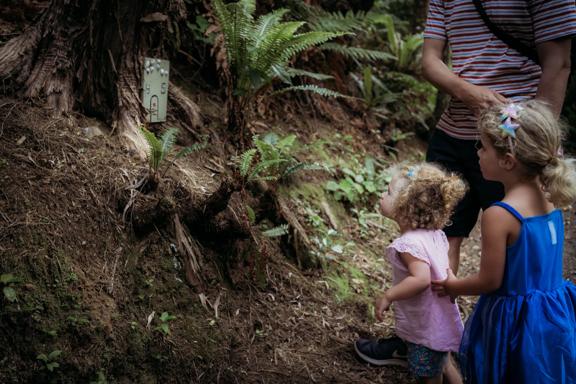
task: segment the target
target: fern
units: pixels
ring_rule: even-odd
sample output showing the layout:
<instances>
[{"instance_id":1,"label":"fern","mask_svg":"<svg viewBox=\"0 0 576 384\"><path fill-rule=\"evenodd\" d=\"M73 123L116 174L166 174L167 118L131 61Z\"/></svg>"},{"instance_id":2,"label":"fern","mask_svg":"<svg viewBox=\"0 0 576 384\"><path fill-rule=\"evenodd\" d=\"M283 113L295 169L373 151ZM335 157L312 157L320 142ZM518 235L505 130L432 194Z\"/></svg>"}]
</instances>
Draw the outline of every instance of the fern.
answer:
<instances>
[{"instance_id":1,"label":"fern","mask_svg":"<svg viewBox=\"0 0 576 384\"><path fill-rule=\"evenodd\" d=\"M280 159L275 159L262 161L257 164L249 175L248 180L255 180L259 178L264 171L269 171L273 168L278 168L278 166L289 161L288 159L278 158ZM275 180L279 179L281 175L276 172L272 175L268 175L268 177L271 177L271 180Z\"/></svg>"},{"instance_id":2,"label":"fern","mask_svg":"<svg viewBox=\"0 0 576 384\"><path fill-rule=\"evenodd\" d=\"M288 234L289 226L288 224L282 224L282 225L272 228L262 232L263 235L267 237L279 237Z\"/></svg>"},{"instance_id":3,"label":"fern","mask_svg":"<svg viewBox=\"0 0 576 384\"><path fill-rule=\"evenodd\" d=\"M303 163L294 158L291 153L296 142L296 136L292 134L280 139L275 133L269 133L261 140L257 135L253 136L254 147L241 154L237 159L239 170L242 177L247 181L277 181L284 178L298 171L302 170L323 169L319 164L313 164Z\"/></svg>"},{"instance_id":4,"label":"fern","mask_svg":"<svg viewBox=\"0 0 576 384\"><path fill-rule=\"evenodd\" d=\"M150 168L148 178L150 180L154 180L153 184L157 184L159 180L158 173L161 165L171 151L176 141L176 137L180 131L176 128L170 128L164 131L159 140L155 134L148 130L145 126L141 126L141 131L148 145L148 152L147 154ZM172 161L166 166L162 176L164 176L170 167L177 159L198 151L206 147L207 143L198 143L191 146L184 148L177 152Z\"/></svg>"},{"instance_id":5,"label":"fern","mask_svg":"<svg viewBox=\"0 0 576 384\"><path fill-rule=\"evenodd\" d=\"M325 74L307 71L294 68L287 68L285 72L289 78L299 76L308 77L317 80L321 81L326 80L333 79L333 76Z\"/></svg>"},{"instance_id":6,"label":"fern","mask_svg":"<svg viewBox=\"0 0 576 384\"><path fill-rule=\"evenodd\" d=\"M326 43L319 47L320 49L325 50L336 52L346 57L358 60L364 60L375 61L379 60L386 61L396 60L395 56L389 53L381 51L365 49L364 48L347 46L341 44L333 43Z\"/></svg>"},{"instance_id":7,"label":"fern","mask_svg":"<svg viewBox=\"0 0 576 384\"><path fill-rule=\"evenodd\" d=\"M141 126L141 130L148 145L148 157L150 169L154 172L157 172L160 162L162 155L162 144L160 140L151 132L145 127Z\"/></svg>"},{"instance_id":8,"label":"fern","mask_svg":"<svg viewBox=\"0 0 576 384\"><path fill-rule=\"evenodd\" d=\"M177 128L169 128L165 130L161 136L161 144L162 144L160 157L159 162L161 162L170 151L175 143L177 134L179 132Z\"/></svg>"},{"instance_id":9,"label":"fern","mask_svg":"<svg viewBox=\"0 0 576 384\"><path fill-rule=\"evenodd\" d=\"M367 13L362 11L355 13L350 11L345 14L339 12L331 13L323 12L312 15L310 22L313 29L334 32L344 32L363 31L366 23Z\"/></svg>"},{"instance_id":10,"label":"fern","mask_svg":"<svg viewBox=\"0 0 576 384\"><path fill-rule=\"evenodd\" d=\"M205 148L206 148L207 144L205 143L199 143L195 144L191 145L193 146L186 147L181 150L176 154L175 159L175 160L179 158L187 156L192 153L199 151Z\"/></svg>"},{"instance_id":11,"label":"fern","mask_svg":"<svg viewBox=\"0 0 576 384\"><path fill-rule=\"evenodd\" d=\"M257 152L257 149L252 148L242 154L241 157L240 165L239 167L241 176L245 177L247 176L255 156Z\"/></svg>"},{"instance_id":12,"label":"fern","mask_svg":"<svg viewBox=\"0 0 576 384\"><path fill-rule=\"evenodd\" d=\"M273 94L278 94L287 92L292 91L307 91L315 93L325 97L336 97L349 98L350 96L345 95L335 91L315 85L311 84L302 85L294 86L287 87L274 92Z\"/></svg>"},{"instance_id":13,"label":"fern","mask_svg":"<svg viewBox=\"0 0 576 384\"><path fill-rule=\"evenodd\" d=\"M230 86L233 87L232 97L245 97L249 99L260 89L268 85L276 78L280 78L287 83L291 77L304 75L311 76L311 73L297 73L293 71L289 72L287 65L292 58L307 49L319 45L344 34L340 32L315 31L302 33L296 33L307 23L303 21L281 21L288 11L282 8L261 16L254 21L255 2L251 0L243 0L226 4L221 0L212 0L214 11L224 36L227 58L232 73ZM318 77L322 75L312 75Z\"/></svg>"},{"instance_id":14,"label":"fern","mask_svg":"<svg viewBox=\"0 0 576 384\"><path fill-rule=\"evenodd\" d=\"M287 177L299 171L312 170L325 170L326 168L320 164L314 163L299 163L286 169L286 171L284 172L282 177Z\"/></svg>"}]
</instances>

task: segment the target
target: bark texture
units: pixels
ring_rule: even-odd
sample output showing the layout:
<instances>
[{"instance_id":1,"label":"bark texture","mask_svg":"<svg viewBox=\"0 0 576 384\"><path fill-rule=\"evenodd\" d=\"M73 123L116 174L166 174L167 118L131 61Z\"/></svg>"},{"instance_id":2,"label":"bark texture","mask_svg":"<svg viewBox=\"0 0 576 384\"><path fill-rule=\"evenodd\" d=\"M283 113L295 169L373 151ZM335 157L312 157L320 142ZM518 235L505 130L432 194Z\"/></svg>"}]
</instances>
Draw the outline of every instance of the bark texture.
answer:
<instances>
[{"instance_id":1,"label":"bark texture","mask_svg":"<svg viewBox=\"0 0 576 384\"><path fill-rule=\"evenodd\" d=\"M53 0L35 24L19 36L12 39L0 48L0 77L12 85L12 91L28 98L44 98L55 114L66 114L76 109L88 115L97 117L107 122L121 137L128 147L142 154L145 146L137 128L143 121L144 112L140 102L142 61L144 56L170 58L170 53L164 48L169 39L168 28L186 17L185 7L182 0ZM170 101L180 113L179 120L182 126L193 132L200 124L198 107L171 83Z\"/></svg>"}]
</instances>

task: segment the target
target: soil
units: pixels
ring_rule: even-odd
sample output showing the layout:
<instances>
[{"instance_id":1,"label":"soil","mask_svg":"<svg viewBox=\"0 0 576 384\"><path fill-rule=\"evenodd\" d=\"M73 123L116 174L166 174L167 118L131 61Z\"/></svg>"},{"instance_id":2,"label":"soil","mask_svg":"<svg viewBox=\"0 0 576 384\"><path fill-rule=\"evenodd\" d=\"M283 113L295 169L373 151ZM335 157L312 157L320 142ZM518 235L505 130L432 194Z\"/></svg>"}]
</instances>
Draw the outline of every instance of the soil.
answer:
<instances>
[{"instance_id":1,"label":"soil","mask_svg":"<svg viewBox=\"0 0 576 384\"><path fill-rule=\"evenodd\" d=\"M338 300L325 272L320 269L301 269L282 241L267 241L264 254L247 247L240 258L230 239L197 238L194 243L201 260L196 284L190 279L169 219L135 232L133 225L137 211L126 209L128 191L147 171L147 163L122 149L106 125L81 115L56 118L33 101L0 98L0 275L15 275L17 281L1 283L3 290L14 289L16 302L0 294L0 383L134 383L414 383L404 367L375 368L357 361L351 344L358 337L384 337L393 333L391 312L382 323L376 323L370 313L370 296L357 292L353 300ZM171 192L183 190L201 200L218 189L229 176L231 152L218 138L224 137L220 100L206 93L193 96L201 108L210 139L208 148L181 161L168 172L165 183ZM375 139L372 132L360 130L363 121L325 103L318 116L302 116L302 104L295 102L269 106L268 120L259 121L254 130L266 131L273 127L311 141L330 131L352 136L351 144L356 151L382 156L385 138ZM390 284L390 267L380 260L375 264L367 254L381 254L388 241L396 235L393 229L368 239L358 237L364 251L346 260L376 285ZM576 229L573 211L567 212L566 277L576 281ZM477 228L463 246L461 276L476 271L479 259L479 234ZM421 157L426 145L416 138L400 143L386 159L395 162L398 156ZM258 204L258 196L234 194L227 214L234 214L242 198ZM463 297L459 302L464 318L469 314L475 300ZM333 113L339 122L325 120L326 113ZM352 224L344 222L342 231L353 231Z\"/></svg>"}]
</instances>

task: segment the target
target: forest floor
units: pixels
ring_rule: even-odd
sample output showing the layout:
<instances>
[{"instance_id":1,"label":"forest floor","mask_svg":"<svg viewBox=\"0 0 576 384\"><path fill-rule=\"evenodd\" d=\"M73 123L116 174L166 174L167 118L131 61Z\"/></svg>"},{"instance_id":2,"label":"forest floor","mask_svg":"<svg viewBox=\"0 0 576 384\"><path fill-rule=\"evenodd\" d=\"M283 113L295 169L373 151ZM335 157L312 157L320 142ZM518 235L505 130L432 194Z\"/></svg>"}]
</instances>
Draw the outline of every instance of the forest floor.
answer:
<instances>
[{"instance_id":1,"label":"forest floor","mask_svg":"<svg viewBox=\"0 0 576 384\"><path fill-rule=\"evenodd\" d=\"M160 227L142 236L131 233L124 219L118 195L146 169L146 163L123 151L112 137L101 135L98 121L79 116L52 120L47 111L18 100L0 99L0 161L0 232L1 274L12 274L20 280L3 286L15 288L17 302L3 300L0 312L0 381L7 383L35 382L246 383L413 383L405 368L376 368L360 363L355 359L352 343L359 336L385 337L393 332L392 311L381 324L374 320L370 302L381 287L390 285L390 270L382 255L387 244L396 234L394 227L384 220L379 226L368 226L366 234L351 213L343 214L343 224L330 237L336 245L338 238L345 240L344 251L331 252L322 269L301 270L278 241L273 242L265 266L258 271L241 260L230 264L236 273L233 286L219 279L212 253L206 252L204 263L207 283L201 291L185 283L182 268L170 249L174 239ZM177 170L189 175L199 194L218 185L218 167L224 162L217 151L193 155L178 165ZM371 134L317 120L307 124L316 128L311 138L329 140L325 134L353 135L354 151L379 156ZM476 271L479 259L479 236L477 228L463 246L461 276ZM414 137L399 144L397 153L406 158L420 159L425 146ZM573 281L575 276L574 245L574 225L568 223L566 273ZM294 199L297 212L305 223L307 212L301 188ZM474 300L462 297L459 303L464 318L469 314ZM298 181L295 187L320 182L315 177ZM58 351L51 361L38 356ZM287 130L305 140L304 132ZM58 362L58 368L47 369L50 362ZM164 311L176 318L159 318Z\"/></svg>"},{"instance_id":2,"label":"forest floor","mask_svg":"<svg viewBox=\"0 0 576 384\"><path fill-rule=\"evenodd\" d=\"M397 234L394 224L374 214L369 202L362 208L336 200L321 187L334 175L312 173L301 176L281 190L291 199L294 211L314 243L317 256L322 260L323 268L302 269L283 239L269 241L265 260L254 266L255 257L237 258L220 251L214 242L198 238L202 253L203 286L188 285L180 256L173 252L174 236L166 221L143 233L133 233L123 194L147 169L147 162L122 149L104 124L81 115L55 118L33 101L0 97L0 275L6 277L0 282L4 295L0 295L0 383L414 383L404 367L371 367L356 360L352 344L357 337L384 337L393 333L392 310L380 324L373 319L373 296L391 283L390 268L383 257L386 246ZM332 120L302 113L302 105L284 104L271 119L256 123L257 134L273 131L280 136L296 134L304 161L342 160L352 166L369 155L384 165L404 160L422 160L426 144L414 136L392 143L380 134L361 129L357 116L340 115ZM179 161L166 176L202 197L215 190L231 169L231 154L223 143L222 101L209 94L195 94L208 130L209 148ZM479 233L477 227L462 249L460 276L475 272L479 262ZM576 228L573 211L567 211L566 277L576 281ZM475 299L459 298L463 319L470 313ZM0 22L0 34L9 36L16 29ZM222 278L222 259L230 270L230 278ZM236 193L231 200L239 205L244 197ZM253 195L250 204L259 205ZM269 225L264 217L259 224Z\"/></svg>"}]
</instances>

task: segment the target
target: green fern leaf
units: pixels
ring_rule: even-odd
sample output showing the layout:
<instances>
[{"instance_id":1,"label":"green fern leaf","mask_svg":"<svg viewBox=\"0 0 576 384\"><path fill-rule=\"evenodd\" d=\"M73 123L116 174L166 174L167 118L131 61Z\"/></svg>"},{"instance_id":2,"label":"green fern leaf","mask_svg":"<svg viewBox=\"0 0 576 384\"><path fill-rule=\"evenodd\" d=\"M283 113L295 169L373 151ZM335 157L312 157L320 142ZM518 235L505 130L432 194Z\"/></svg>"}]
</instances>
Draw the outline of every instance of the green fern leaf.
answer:
<instances>
[{"instance_id":1,"label":"green fern leaf","mask_svg":"<svg viewBox=\"0 0 576 384\"><path fill-rule=\"evenodd\" d=\"M280 150L286 152L290 150L290 149L294 144L296 140L296 135L292 134L290 134L278 141L275 146Z\"/></svg>"},{"instance_id":2,"label":"green fern leaf","mask_svg":"<svg viewBox=\"0 0 576 384\"><path fill-rule=\"evenodd\" d=\"M324 170L326 169L323 165L315 163L299 163L291 167L287 168L282 177L286 177L300 171L317 170Z\"/></svg>"},{"instance_id":3,"label":"green fern leaf","mask_svg":"<svg viewBox=\"0 0 576 384\"><path fill-rule=\"evenodd\" d=\"M171 150L176 141L176 137L179 131L177 128L167 128L162 134L160 139L162 144L160 162L166 157Z\"/></svg>"},{"instance_id":4,"label":"green fern leaf","mask_svg":"<svg viewBox=\"0 0 576 384\"><path fill-rule=\"evenodd\" d=\"M350 96L345 95L338 92L311 84L304 85L294 86L284 88L280 90L273 92L272 95L280 94L291 91L307 91L315 93L325 97L333 97L337 98L339 97L346 98L350 98Z\"/></svg>"},{"instance_id":5,"label":"green fern leaf","mask_svg":"<svg viewBox=\"0 0 576 384\"><path fill-rule=\"evenodd\" d=\"M186 147L182 149L176 154L175 159L176 159L187 156L192 153L199 151L205 148L206 148L207 144L205 143L197 143L190 146Z\"/></svg>"},{"instance_id":6,"label":"green fern leaf","mask_svg":"<svg viewBox=\"0 0 576 384\"><path fill-rule=\"evenodd\" d=\"M346 57L359 60L364 60L375 61L380 60L385 61L396 60L397 58L393 55L389 53L381 51L373 50L366 49L358 47L351 47L336 43L325 43L318 48L325 50L336 52Z\"/></svg>"},{"instance_id":7,"label":"green fern leaf","mask_svg":"<svg viewBox=\"0 0 576 384\"><path fill-rule=\"evenodd\" d=\"M284 63L297 54L307 49L324 43L334 38L346 35L346 33L338 33L317 31L313 31L293 36L293 37L285 47L276 61L271 64L277 64Z\"/></svg>"},{"instance_id":8,"label":"green fern leaf","mask_svg":"<svg viewBox=\"0 0 576 384\"><path fill-rule=\"evenodd\" d=\"M264 140L260 140L257 136L253 140L254 144L258 150L260 155L261 161L275 160L280 157L280 153L274 146Z\"/></svg>"},{"instance_id":9,"label":"green fern leaf","mask_svg":"<svg viewBox=\"0 0 576 384\"><path fill-rule=\"evenodd\" d=\"M241 176L246 177L252 164L254 157L257 152L257 150L253 148L252 148L243 153L240 158L240 164L239 168Z\"/></svg>"},{"instance_id":10,"label":"green fern leaf","mask_svg":"<svg viewBox=\"0 0 576 384\"><path fill-rule=\"evenodd\" d=\"M270 176L275 178L273 179L277 179L281 176L276 172L272 172L272 174L262 175L263 171L269 171L272 167L277 167L281 164L289 161L286 159L276 159L272 160L262 161L256 165L248 178L250 180L256 180L260 178L266 176Z\"/></svg>"},{"instance_id":11,"label":"green fern leaf","mask_svg":"<svg viewBox=\"0 0 576 384\"><path fill-rule=\"evenodd\" d=\"M260 16L252 33L251 38L254 42L254 48L258 50L260 43L264 41L265 37L270 31L274 27L278 25L281 20L288 11L288 9L277 9L270 13Z\"/></svg>"},{"instance_id":12,"label":"green fern leaf","mask_svg":"<svg viewBox=\"0 0 576 384\"><path fill-rule=\"evenodd\" d=\"M345 14L338 12L331 13L325 12L315 12L310 18L310 22L313 30L336 32L343 32L364 31L366 22L370 19L370 14L362 11L356 13L350 11Z\"/></svg>"},{"instance_id":13,"label":"green fern leaf","mask_svg":"<svg viewBox=\"0 0 576 384\"><path fill-rule=\"evenodd\" d=\"M321 81L332 79L333 79L333 76L325 74L307 71L294 68L288 68L287 67L286 72L290 77L294 77L299 76L306 77Z\"/></svg>"},{"instance_id":14,"label":"green fern leaf","mask_svg":"<svg viewBox=\"0 0 576 384\"><path fill-rule=\"evenodd\" d=\"M149 147L148 150L148 157L150 168L156 172L158 170L162 153L162 144L160 140L150 131L146 127L142 126L140 128Z\"/></svg>"},{"instance_id":15,"label":"green fern leaf","mask_svg":"<svg viewBox=\"0 0 576 384\"><path fill-rule=\"evenodd\" d=\"M291 56L285 59L287 47L293 39L294 33L305 24L305 22L296 21L292 22L286 22L280 23L272 28L263 38L257 49L253 53L251 66L260 73L269 74L273 65L284 65Z\"/></svg>"},{"instance_id":16,"label":"green fern leaf","mask_svg":"<svg viewBox=\"0 0 576 384\"><path fill-rule=\"evenodd\" d=\"M263 235L267 237L279 237L288 234L289 225L287 224L282 224L282 225L272 228L262 232Z\"/></svg>"}]
</instances>

